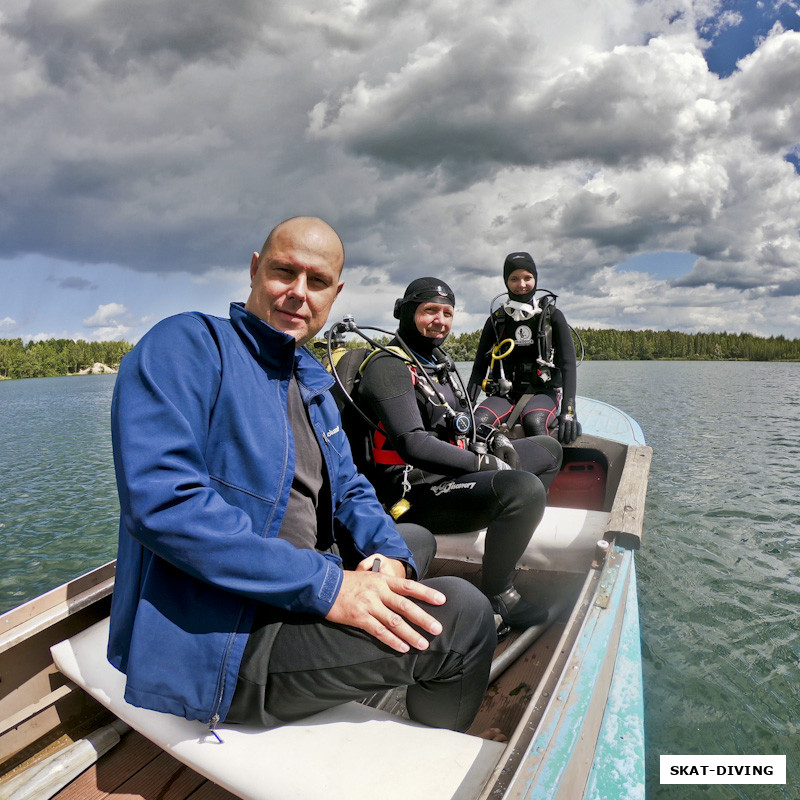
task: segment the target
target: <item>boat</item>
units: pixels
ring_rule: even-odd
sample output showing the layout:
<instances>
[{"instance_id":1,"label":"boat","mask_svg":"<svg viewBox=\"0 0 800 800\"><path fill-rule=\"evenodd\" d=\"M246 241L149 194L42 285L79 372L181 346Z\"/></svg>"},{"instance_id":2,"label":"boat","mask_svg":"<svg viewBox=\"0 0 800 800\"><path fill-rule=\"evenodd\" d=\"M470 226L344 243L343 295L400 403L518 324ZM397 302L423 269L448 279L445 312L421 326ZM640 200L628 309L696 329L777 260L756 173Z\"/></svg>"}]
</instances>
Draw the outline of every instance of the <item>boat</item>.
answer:
<instances>
[{"instance_id":1,"label":"boat","mask_svg":"<svg viewBox=\"0 0 800 800\"><path fill-rule=\"evenodd\" d=\"M401 690L268 731L219 727L219 743L202 724L128 706L120 697L124 677L105 661L104 649L115 564L107 563L2 615L0 622L0 800L136 797L211 800L236 797L275 800L306 798L419 797L429 800L643 798L645 786L643 700L635 556L642 539L646 491L652 453L638 424L624 412L592 398L577 398L583 434L565 449L562 470L551 488L546 513L518 567L517 586L550 607L549 621L523 632L514 631L497 646L490 685L477 720L466 734L435 730L404 720ZM478 580L484 531L440 538L433 574L455 574ZM509 738L505 743L483 739L477 734L490 725L502 728ZM311 750L315 758L292 765Z\"/></svg>"}]
</instances>

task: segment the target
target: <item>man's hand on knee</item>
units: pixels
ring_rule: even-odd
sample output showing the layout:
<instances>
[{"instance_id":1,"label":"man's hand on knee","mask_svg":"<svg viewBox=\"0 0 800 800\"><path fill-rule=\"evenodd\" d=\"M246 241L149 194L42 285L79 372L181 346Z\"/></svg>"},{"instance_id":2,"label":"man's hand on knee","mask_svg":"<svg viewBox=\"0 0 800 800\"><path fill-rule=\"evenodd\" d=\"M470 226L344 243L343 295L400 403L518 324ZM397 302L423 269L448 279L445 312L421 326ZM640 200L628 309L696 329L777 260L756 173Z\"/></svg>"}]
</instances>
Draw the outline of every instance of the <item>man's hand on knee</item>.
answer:
<instances>
[{"instance_id":1,"label":"man's hand on knee","mask_svg":"<svg viewBox=\"0 0 800 800\"><path fill-rule=\"evenodd\" d=\"M442 593L421 583L381 572L359 569L355 571L344 571L344 578L338 595L326 618L332 622L359 628L401 653L409 652L410 646L420 650L427 649L429 642L412 624L433 635L438 635L442 630L440 622L422 609L414 600L419 600L432 605L442 605L447 600Z\"/></svg>"}]
</instances>

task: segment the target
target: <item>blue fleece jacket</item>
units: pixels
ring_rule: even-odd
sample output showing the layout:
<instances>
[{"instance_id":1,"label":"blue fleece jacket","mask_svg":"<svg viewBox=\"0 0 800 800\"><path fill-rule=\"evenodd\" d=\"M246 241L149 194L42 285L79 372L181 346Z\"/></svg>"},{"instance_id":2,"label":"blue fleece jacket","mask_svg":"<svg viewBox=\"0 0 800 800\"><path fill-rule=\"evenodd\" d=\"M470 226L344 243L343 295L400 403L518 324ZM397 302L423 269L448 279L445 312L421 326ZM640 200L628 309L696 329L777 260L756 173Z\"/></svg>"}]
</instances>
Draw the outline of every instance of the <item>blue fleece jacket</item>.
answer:
<instances>
[{"instance_id":1,"label":"blue fleece jacket","mask_svg":"<svg viewBox=\"0 0 800 800\"><path fill-rule=\"evenodd\" d=\"M311 353L240 306L232 303L229 320L192 312L169 318L156 325L122 361L112 401L112 440L120 506L117 574L112 603L108 660L127 675L125 698L129 703L214 724L227 715L256 604L265 603L289 610L324 616L334 603L343 579L339 559L331 554L299 549L277 537L287 507L295 457L286 405L288 386L293 370L324 457L334 521L332 536L348 535L363 558L378 552L413 565L411 554L377 500L370 484L356 471L335 402L327 391L333 380Z\"/></svg>"}]
</instances>

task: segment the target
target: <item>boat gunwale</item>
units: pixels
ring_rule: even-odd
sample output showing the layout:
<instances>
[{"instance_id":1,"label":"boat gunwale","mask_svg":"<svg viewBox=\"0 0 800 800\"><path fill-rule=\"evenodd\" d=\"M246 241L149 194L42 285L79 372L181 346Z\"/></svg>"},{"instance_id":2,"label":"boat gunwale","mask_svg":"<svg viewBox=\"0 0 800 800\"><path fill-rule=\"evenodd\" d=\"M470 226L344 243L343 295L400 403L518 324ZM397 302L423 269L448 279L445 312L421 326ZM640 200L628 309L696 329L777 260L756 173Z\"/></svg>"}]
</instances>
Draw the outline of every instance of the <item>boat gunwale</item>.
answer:
<instances>
[{"instance_id":1,"label":"boat gunwale","mask_svg":"<svg viewBox=\"0 0 800 800\"><path fill-rule=\"evenodd\" d=\"M116 568L116 560L112 560L91 570L24 603L0 615L0 655L23 641L67 618L74 615L112 593Z\"/></svg>"},{"instance_id":2,"label":"boat gunwale","mask_svg":"<svg viewBox=\"0 0 800 800\"><path fill-rule=\"evenodd\" d=\"M613 582L612 590L617 599L611 604L603 606L599 592L592 598L546 708L519 760L519 766L511 773L503 796L509 798L547 797L553 800L570 800L584 796L591 771L597 742L603 726L604 712L611 690L617 655L617 649L622 632L633 563L632 552L616 547L604 568L598 588ZM589 672L596 678L586 692L579 691L585 686ZM536 786L539 790L534 796L526 790Z\"/></svg>"},{"instance_id":3,"label":"boat gunwale","mask_svg":"<svg viewBox=\"0 0 800 800\"><path fill-rule=\"evenodd\" d=\"M551 703L561 680L564 668L569 659L596 594L597 587L600 581L600 569L589 569L564 629L546 669L517 726L509 739L505 750L482 792L475 800L488 800L502 796L507 789L527 755L529 746L535 737Z\"/></svg>"},{"instance_id":4,"label":"boat gunwale","mask_svg":"<svg viewBox=\"0 0 800 800\"><path fill-rule=\"evenodd\" d=\"M503 797L516 783L520 770L531 756L530 748L546 722L565 679L565 667L577 656L585 627L593 616L590 612L598 606L600 613L605 610L600 592L607 585L610 572L615 572L614 583L616 588L621 566L618 554L630 551L629 566L624 575L626 588L631 576L634 551L639 548L644 520L644 503L651 460L653 451L649 446L633 443L626 446L622 470L616 487L609 520L604 537L613 546L601 569L591 568L555 651L538 686L509 741L508 746L477 800ZM615 613L615 625L622 625L627 595L626 591L622 596L621 607L612 609ZM548 700L543 709L541 701L546 691ZM582 437L589 440L612 441L594 437ZM536 759L540 763L545 760L546 752ZM598 723L596 732L599 737L602 719ZM609 676L607 691L611 689L611 676Z\"/></svg>"},{"instance_id":5,"label":"boat gunwale","mask_svg":"<svg viewBox=\"0 0 800 800\"><path fill-rule=\"evenodd\" d=\"M82 724L71 724L77 716L102 707L86 693L62 676L53 663L49 650L50 645L70 636L108 613L113 586L116 561L109 561L2 614L0 621L3 627L0 640L0 785L28 759L30 749L38 744L44 749L63 736L71 740L70 729L82 730Z\"/></svg>"}]
</instances>

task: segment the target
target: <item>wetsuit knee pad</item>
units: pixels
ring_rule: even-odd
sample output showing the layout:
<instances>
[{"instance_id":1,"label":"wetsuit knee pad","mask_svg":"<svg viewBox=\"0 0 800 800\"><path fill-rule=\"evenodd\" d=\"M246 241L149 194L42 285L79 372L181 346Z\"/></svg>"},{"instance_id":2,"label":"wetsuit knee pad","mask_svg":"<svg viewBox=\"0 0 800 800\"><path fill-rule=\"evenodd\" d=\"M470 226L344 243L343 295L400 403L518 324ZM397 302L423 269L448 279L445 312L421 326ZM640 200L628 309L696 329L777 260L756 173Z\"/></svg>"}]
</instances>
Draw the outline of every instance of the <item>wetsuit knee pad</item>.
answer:
<instances>
[{"instance_id":1,"label":"wetsuit knee pad","mask_svg":"<svg viewBox=\"0 0 800 800\"><path fill-rule=\"evenodd\" d=\"M485 398L479 406L474 411L476 425L485 424L495 426L508 417L513 407L511 403L505 398L500 396L490 396Z\"/></svg>"},{"instance_id":2,"label":"wetsuit knee pad","mask_svg":"<svg viewBox=\"0 0 800 800\"><path fill-rule=\"evenodd\" d=\"M474 418L476 427L482 424L493 426L497 421L497 415L487 408L481 405L474 409Z\"/></svg>"},{"instance_id":3,"label":"wetsuit knee pad","mask_svg":"<svg viewBox=\"0 0 800 800\"><path fill-rule=\"evenodd\" d=\"M522 421L524 430L527 435L548 435L548 422L553 415L553 411L546 409L535 409L529 412L525 412L522 417Z\"/></svg>"},{"instance_id":4,"label":"wetsuit knee pad","mask_svg":"<svg viewBox=\"0 0 800 800\"><path fill-rule=\"evenodd\" d=\"M563 448L555 438L548 436L532 436L515 440L514 445L520 459L520 468L530 472L539 477L547 489L555 478L561 466L563 458Z\"/></svg>"}]
</instances>

